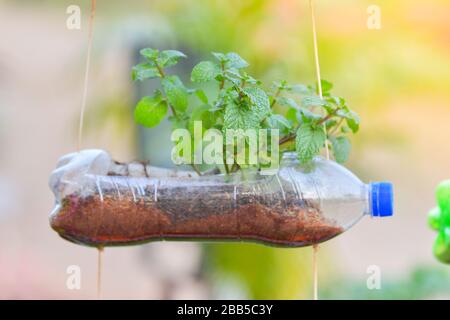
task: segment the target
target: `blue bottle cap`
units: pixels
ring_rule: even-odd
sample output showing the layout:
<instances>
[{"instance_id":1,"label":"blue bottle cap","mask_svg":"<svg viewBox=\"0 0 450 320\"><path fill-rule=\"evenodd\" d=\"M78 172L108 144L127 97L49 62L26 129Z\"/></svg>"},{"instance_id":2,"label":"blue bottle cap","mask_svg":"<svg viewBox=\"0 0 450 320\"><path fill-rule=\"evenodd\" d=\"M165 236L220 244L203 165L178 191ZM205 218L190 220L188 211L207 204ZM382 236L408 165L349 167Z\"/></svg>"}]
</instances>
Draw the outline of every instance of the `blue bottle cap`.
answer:
<instances>
[{"instance_id":1,"label":"blue bottle cap","mask_svg":"<svg viewBox=\"0 0 450 320\"><path fill-rule=\"evenodd\" d=\"M374 217L388 217L393 215L393 187L392 183L386 182L376 182L370 184L371 194L371 215Z\"/></svg>"}]
</instances>

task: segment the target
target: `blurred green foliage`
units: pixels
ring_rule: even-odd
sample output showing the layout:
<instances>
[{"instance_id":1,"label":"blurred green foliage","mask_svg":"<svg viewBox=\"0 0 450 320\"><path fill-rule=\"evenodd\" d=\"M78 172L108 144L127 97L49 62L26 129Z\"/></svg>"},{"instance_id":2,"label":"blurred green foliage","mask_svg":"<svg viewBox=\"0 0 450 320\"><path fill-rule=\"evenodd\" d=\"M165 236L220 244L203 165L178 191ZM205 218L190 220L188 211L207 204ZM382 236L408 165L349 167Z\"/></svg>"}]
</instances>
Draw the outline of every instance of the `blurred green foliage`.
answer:
<instances>
[{"instance_id":1,"label":"blurred green foliage","mask_svg":"<svg viewBox=\"0 0 450 320\"><path fill-rule=\"evenodd\" d=\"M358 299L365 300L369 299L376 300L386 300L405 299L409 300L432 299L449 299L450 295L450 279L448 270L429 266L419 266L409 274L395 279L382 279L380 290L368 290L366 284L366 279L342 278L337 281L328 283L321 291L321 299Z\"/></svg>"},{"instance_id":2,"label":"blurred green foliage","mask_svg":"<svg viewBox=\"0 0 450 320\"><path fill-rule=\"evenodd\" d=\"M444 263L450 264L450 180L445 180L438 185L436 192L437 206L429 212L428 219L429 226L434 230L438 232L438 234L433 247L433 252L436 258L437 258Z\"/></svg>"},{"instance_id":3,"label":"blurred green foliage","mask_svg":"<svg viewBox=\"0 0 450 320\"><path fill-rule=\"evenodd\" d=\"M239 243L235 244L210 244L205 246L206 256L206 270L214 282L218 278L234 278L240 282L248 298L257 299L286 299L311 298L311 260L309 255L305 254L305 250L272 248L256 244L250 244Z\"/></svg>"}]
</instances>

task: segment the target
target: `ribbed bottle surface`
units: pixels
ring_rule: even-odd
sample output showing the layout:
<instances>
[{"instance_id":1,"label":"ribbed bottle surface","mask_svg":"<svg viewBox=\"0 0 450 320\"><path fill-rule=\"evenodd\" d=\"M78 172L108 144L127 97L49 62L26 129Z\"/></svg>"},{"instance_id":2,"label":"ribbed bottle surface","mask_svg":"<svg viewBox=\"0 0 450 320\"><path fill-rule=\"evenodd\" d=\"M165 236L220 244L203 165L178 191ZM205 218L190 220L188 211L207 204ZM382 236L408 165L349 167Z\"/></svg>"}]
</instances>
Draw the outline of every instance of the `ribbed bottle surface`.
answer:
<instances>
[{"instance_id":1,"label":"ribbed bottle surface","mask_svg":"<svg viewBox=\"0 0 450 320\"><path fill-rule=\"evenodd\" d=\"M60 167L53 173L50 184L56 196L57 205L51 216L52 227L63 237L71 241L87 245L120 245L167 239L179 239L256 241L278 246L305 246L325 241L343 232L369 211L369 188L348 170L332 161L317 158L307 167L302 167L292 155L284 156L279 172L274 175L262 175L257 172L247 171L229 176L222 175L195 177L174 177L152 178L150 172L142 171L142 176L119 175L112 172L113 162L106 153L99 151L97 155L89 155L82 159L76 156L70 160L60 162Z\"/></svg>"}]
</instances>

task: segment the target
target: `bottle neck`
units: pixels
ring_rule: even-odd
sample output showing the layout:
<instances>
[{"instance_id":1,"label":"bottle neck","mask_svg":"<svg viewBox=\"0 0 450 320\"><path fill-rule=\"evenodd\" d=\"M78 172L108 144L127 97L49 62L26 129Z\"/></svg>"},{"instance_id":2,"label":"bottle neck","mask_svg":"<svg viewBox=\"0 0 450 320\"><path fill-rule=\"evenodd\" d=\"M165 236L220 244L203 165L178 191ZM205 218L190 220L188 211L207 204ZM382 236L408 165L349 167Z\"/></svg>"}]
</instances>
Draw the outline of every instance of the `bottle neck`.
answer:
<instances>
[{"instance_id":1,"label":"bottle neck","mask_svg":"<svg viewBox=\"0 0 450 320\"><path fill-rule=\"evenodd\" d=\"M371 193L371 184L364 184L362 188L362 196L365 201L365 206L364 215L372 216L372 208L371 204L372 200Z\"/></svg>"}]
</instances>

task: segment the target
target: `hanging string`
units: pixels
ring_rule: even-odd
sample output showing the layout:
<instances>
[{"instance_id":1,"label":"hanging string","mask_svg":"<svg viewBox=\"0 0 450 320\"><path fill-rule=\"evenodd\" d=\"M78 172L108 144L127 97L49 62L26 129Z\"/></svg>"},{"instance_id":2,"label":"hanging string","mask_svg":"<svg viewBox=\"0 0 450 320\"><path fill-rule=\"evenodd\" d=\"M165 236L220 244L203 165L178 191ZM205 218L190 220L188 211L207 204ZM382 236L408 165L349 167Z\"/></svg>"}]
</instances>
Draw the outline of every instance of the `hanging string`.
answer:
<instances>
[{"instance_id":1,"label":"hanging string","mask_svg":"<svg viewBox=\"0 0 450 320\"><path fill-rule=\"evenodd\" d=\"M321 80L321 76L318 47L317 38L316 23L314 5L314 0L309 0L310 7L311 19L312 23L313 39L314 47L315 65L319 97L323 100L323 93ZM317 260L319 245L314 245L313 248L313 299L318 301L318 269ZM328 143L328 140L325 141L326 156L327 160L330 160L330 155ZM326 122L325 124L324 122L323 127L326 137L327 135Z\"/></svg>"},{"instance_id":2,"label":"hanging string","mask_svg":"<svg viewBox=\"0 0 450 320\"><path fill-rule=\"evenodd\" d=\"M313 298L314 300L318 300L318 266L317 259L319 247L319 245L314 245L313 248Z\"/></svg>"},{"instance_id":3,"label":"hanging string","mask_svg":"<svg viewBox=\"0 0 450 320\"><path fill-rule=\"evenodd\" d=\"M96 9L96 0L91 0L91 8L89 22L87 55L86 60L85 72L81 106L80 112L79 125L77 147L77 151L81 151L82 142L82 138L84 122L84 116L87 103L88 90L89 84L89 79L91 59L92 48L94 31L94 24ZM98 247L97 254L97 299L101 299L102 293L102 280L103 258L103 247Z\"/></svg>"},{"instance_id":4,"label":"hanging string","mask_svg":"<svg viewBox=\"0 0 450 320\"><path fill-rule=\"evenodd\" d=\"M314 6L314 2L315 1L311 0L308 2L310 3L310 7L312 24L313 35L314 47L315 65L317 81L319 97L323 100L323 93L321 79L321 75L319 59L318 45L317 40L316 23ZM331 159L330 158L330 154L329 150L328 141L325 142L326 156L327 160ZM327 134L326 124L324 122L323 126L326 136Z\"/></svg>"},{"instance_id":5,"label":"hanging string","mask_svg":"<svg viewBox=\"0 0 450 320\"><path fill-rule=\"evenodd\" d=\"M82 137L84 122L84 115L86 107L87 101L88 90L90 67L92 46L93 40L94 23L96 7L96 0L91 0L91 12L89 22L88 46L87 53L85 72L83 93L82 96L82 101L80 115L79 124L78 137L77 150L80 151L82 143Z\"/></svg>"},{"instance_id":6,"label":"hanging string","mask_svg":"<svg viewBox=\"0 0 450 320\"><path fill-rule=\"evenodd\" d=\"M104 251L103 247L98 247L97 253L98 251L97 270L97 299L100 300L102 296L102 280L103 260L103 255Z\"/></svg>"}]
</instances>

